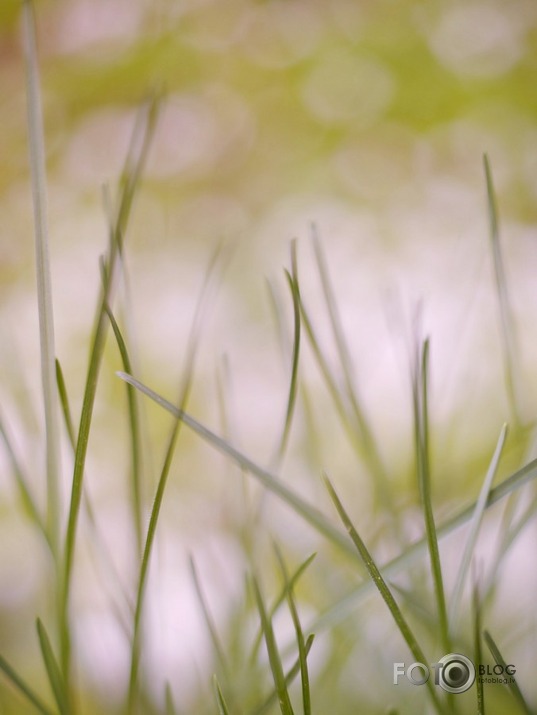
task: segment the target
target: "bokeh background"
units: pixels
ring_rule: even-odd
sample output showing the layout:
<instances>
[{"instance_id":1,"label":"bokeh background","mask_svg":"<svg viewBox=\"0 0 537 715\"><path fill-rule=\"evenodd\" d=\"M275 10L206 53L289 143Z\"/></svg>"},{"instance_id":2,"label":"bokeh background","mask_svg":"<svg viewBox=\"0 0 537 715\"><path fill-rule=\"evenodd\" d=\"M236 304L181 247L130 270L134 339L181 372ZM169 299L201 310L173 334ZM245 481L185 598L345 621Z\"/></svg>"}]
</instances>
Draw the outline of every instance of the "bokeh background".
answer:
<instances>
[{"instance_id":1,"label":"bokeh background","mask_svg":"<svg viewBox=\"0 0 537 715\"><path fill-rule=\"evenodd\" d=\"M222 242L225 256L204 322L189 411L264 465L272 465L285 414L292 342L292 304L282 267L290 267L290 241L296 238L302 294L333 370L340 369L310 238L316 231L329 268L358 387L409 539L422 533L414 472L409 355L419 312L422 334L431 338L434 495L440 518L475 497L502 423L514 421L505 388L498 306L489 236L483 153L490 158L500 211L503 253L515 339L515 398L521 423L529 426L535 415L537 342L535 338L537 246L537 9L531 0L451 2L316 0L155 0L41 0L36 6L47 154L49 217L57 349L76 416L80 410L92 323L100 282L98 261L107 244L106 191L114 194L140 107L157 92L164 99L129 231L124 280L118 294L118 314L130 337L138 377L173 401L177 398L193 316L211 254ZM210 674L217 668L187 563L193 553L212 610L231 652L255 630L251 620L240 621L249 552L264 566L267 593L274 593L276 574L270 536L280 539L295 566L314 550L319 552L301 591L304 620L314 619L358 580L351 567L284 506L265 496L239 470L184 431L167 490L149 586L143 675L155 709L161 706L164 680L170 681L181 712L211 712ZM100 542L83 519L77 560L74 617L81 685L88 712L116 710L124 693L130 645L116 615L131 598L137 570L129 505L129 455L124 386L114 374L122 365L111 340L102 372L86 480L95 505ZM44 451L26 122L25 78L18 0L3 0L0 9L0 395L2 413L40 501L44 496ZM280 474L330 516L334 514L319 477L323 468L334 478L380 561L396 553L386 513L377 510L374 480L352 450L311 352L304 342L296 419ZM418 703L416 689L392 690L391 662L407 658L405 646L374 597L332 631L320 634L310 657L319 683L318 712L375 711L400 702ZM7 453L0 452L0 650L38 685L44 681L33 624L36 616L54 611L48 555L19 507ZM488 615L517 659L521 681L534 699L535 576L533 527L526 529L498 577L498 595ZM144 499L149 512L171 422L162 410L144 402ZM504 476L532 456L532 430L514 430L501 472ZM23 702L1 681L0 710L25 713ZM484 525L483 561L499 528L501 509ZM444 550L449 583L463 542L454 538ZM66 508L72 457L66 443L62 457ZM494 690L502 713L510 701ZM282 642L293 632L282 623Z\"/></svg>"}]
</instances>

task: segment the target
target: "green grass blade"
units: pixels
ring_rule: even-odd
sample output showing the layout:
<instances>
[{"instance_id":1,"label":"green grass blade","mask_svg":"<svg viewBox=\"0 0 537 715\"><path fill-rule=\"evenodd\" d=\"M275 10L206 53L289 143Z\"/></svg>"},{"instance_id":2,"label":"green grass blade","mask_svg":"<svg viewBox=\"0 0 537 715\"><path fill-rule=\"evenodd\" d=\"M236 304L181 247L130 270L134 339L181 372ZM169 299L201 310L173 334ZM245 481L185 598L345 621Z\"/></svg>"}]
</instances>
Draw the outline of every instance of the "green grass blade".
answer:
<instances>
[{"instance_id":1,"label":"green grass blade","mask_svg":"<svg viewBox=\"0 0 537 715\"><path fill-rule=\"evenodd\" d=\"M112 231L106 274L106 284L102 291L91 348L76 446L68 521L64 551L64 563L60 610L61 663L66 685L69 690L70 651L71 647L68 620L71 581L77 526L81 500L85 465L96 393L109 322L106 313L106 308L110 303L116 264L119 251L121 250L135 191L141 177L156 119L156 104L152 104L149 108L140 132L142 137L134 136L132 154L127 157L127 166L122 183L123 188L118 213L117 221Z\"/></svg>"},{"instance_id":2,"label":"green grass blade","mask_svg":"<svg viewBox=\"0 0 537 715\"><path fill-rule=\"evenodd\" d=\"M117 375L122 379L128 382L169 412L181 420L192 430L213 447L233 460L242 468L253 476L270 491L277 495L317 530L352 557L357 558L354 550L340 530L336 529L328 519L318 510L308 503L276 477L240 452L227 442L186 413L182 411L132 376L118 370Z\"/></svg>"},{"instance_id":3,"label":"green grass blade","mask_svg":"<svg viewBox=\"0 0 537 715\"><path fill-rule=\"evenodd\" d=\"M180 393L179 408L175 408L173 413L175 417L167 447L159 479L151 513L141 561L136 600L133 629L130 672L127 699L127 712L131 714L134 710L139 669L140 653L140 631L145 591L150 561L165 490L175 451L180 432L180 428L183 423L176 415L183 413L189 398L192 385L194 367L199 340L199 331L208 291L213 271L217 263L220 252L220 246L214 253L208 267L204 285L196 308L191 331L186 350L186 362L183 382Z\"/></svg>"},{"instance_id":4,"label":"green grass blade","mask_svg":"<svg viewBox=\"0 0 537 715\"><path fill-rule=\"evenodd\" d=\"M213 678L213 688L218 709L218 715L230 715L230 712L223 695L219 684L216 675Z\"/></svg>"},{"instance_id":5,"label":"green grass blade","mask_svg":"<svg viewBox=\"0 0 537 715\"><path fill-rule=\"evenodd\" d=\"M484 634L484 639L497 665L501 665L505 670L507 664L500 651L496 643L489 632L485 629ZM527 715L534 715L534 711L530 708L523 695L515 678L513 677L513 682L508 684L507 686L511 691L516 700Z\"/></svg>"},{"instance_id":6,"label":"green grass blade","mask_svg":"<svg viewBox=\"0 0 537 715\"><path fill-rule=\"evenodd\" d=\"M481 488L472 518L469 532L458 572L450 606L450 621L453 627L456 622L461 599L473 554L492 485L497 470L507 435L507 425L503 424L494 453Z\"/></svg>"},{"instance_id":7,"label":"green grass blade","mask_svg":"<svg viewBox=\"0 0 537 715\"><path fill-rule=\"evenodd\" d=\"M287 598L288 590L294 588L299 579L313 561L317 553L313 553L303 562L299 566L291 575L283 586L280 592L274 601L269 611L269 616L272 620L281 605L285 600ZM252 649L251 662L254 662L257 657L258 651L262 641L263 633L262 628L260 627Z\"/></svg>"},{"instance_id":8,"label":"green grass blade","mask_svg":"<svg viewBox=\"0 0 537 715\"><path fill-rule=\"evenodd\" d=\"M267 710L271 710L274 703L278 699L278 694L276 690L274 690L265 701L255 710L253 715L263 715ZM300 672L301 664L300 655L295 661L285 676L285 682L288 689ZM307 639L305 643L305 657L308 656L314 641L314 635L312 634Z\"/></svg>"},{"instance_id":9,"label":"green grass blade","mask_svg":"<svg viewBox=\"0 0 537 715\"><path fill-rule=\"evenodd\" d=\"M190 569L197 597L201 607L204 618L213 646L224 672L228 672L228 667L224 649L220 640L215 623L207 604L201 585L193 557L190 556L189 561Z\"/></svg>"},{"instance_id":10,"label":"green grass blade","mask_svg":"<svg viewBox=\"0 0 537 715\"><path fill-rule=\"evenodd\" d=\"M60 504L59 479L59 437L55 379L55 351L54 328L47 217L46 167L41 96L36 42L34 9L31 0L25 0L23 8L23 27L26 64L28 134L34 217L37 293L39 321L42 388L43 392L46 440L47 511L47 529L53 554L57 555L59 546Z\"/></svg>"},{"instance_id":11,"label":"green grass blade","mask_svg":"<svg viewBox=\"0 0 537 715\"><path fill-rule=\"evenodd\" d=\"M279 549L275 544L275 550L282 574L287 595L288 606L291 614L296 635L299 654L299 659L302 689L303 715L311 715L311 698L309 676L304 637L298 613L293 594L293 589L290 583L284 559Z\"/></svg>"},{"instance_id":12,"label":"green grass blade","mask_svg":"<svg viewBox=\"0 0 537 715\"><path fill-rule=\"evenodd\" d=\"M419 488L424 515L427 541L437 607L440 637L444 651L448 654L451 650L444 586L439 552L437 532L432 505L430 463L428 397L429 347L429 341L425 340L419 357L416 361L413 380L413 402L415 447Z\"/></svg>"},{"instance_id":13,"label":"green grass blade","mask_svg":"<svg viewBox=\"0 0 537 715\"><path fill-rule=\"evenodd\" d=\"M489 219L490 235L499 308L503 352L505 383L509 405L515 427L520 427L520 414L517 401L515 356L516 354L515 333L503 258L501 248L497 205L489 159L485 153L483 160L486 183Z\"/></svg>"},{"instance_id":14,"label":"green grass blade","mask_svg":"<svg viewBox=\"0 0 537 715\"><path fill-rule=\"evenodd\" d=\"M143 545L142 528L143 517L142 510L141 479L141 431L136 390L130 384L127 389L131 452L131 466L134 521L137 549L137 553L141 554ZM128 373L132 373L132 366L125 342L117 322L110 307L106 304L105 309L111 324L121 357L124 370Z\"/></svg>"},{"instance_id":15,"label":"green grass blade","mask_svg":"<svg viewBox=\"0 0 537 715\"><path fill-rule=\"evenodd\" d=\"M0 669L16 689L20 691L31 704L43 715L56 715L40 698L25 682L5 659L0 654Z\"/></svg>"},{"instance_id":16,"label":"green grass blade","mask_svg":"<svg viewBox=\"0 0 537 715\"><path fill-rule=\"evenodd\" d=\"M473 593L473 610L474 632L474 663L478 664L483 663L481 641L481 608L477 584L474 584ZM484 687L479 676L476 680L477 700L477 715L485 715Z\"/></svg>"},{"instance_id":17,"label":"green grass blade","mask_svg":"<svg viewBox=\"0 0 537 715\"><path fill-rule=\"evenodd\" d=\"M40 619L37 619L36 625L43 659L51 687L61 715L67 715L69 711L65 686L58 663L55 656L46 630Z\"/></svg>"},{"instance_id":18,"label":"green grass blade","mask_svg":"<svg viewBox=\"0 0 537 715\"><path fill-rule=\"evenodd\" d=\"M268 616L258 582L254 575L252 578L252 584L255 598L261 621L271 669L278 697L279 704L282 715L294 715L289 695L283 668L274 633L271 620Z\"/></svg>"},{"instance_id":19,"label":"green grass blade","mask_svg":"<svg viewBox=\"0 0 537 715\"><path fill-rule=\"evenodd\" d=\"M282 434L274 463L275 465L280 465L286 450L289 438L296 401L298 385L298 372L301 337L300 297L297 279L297 268L296 243L294 240L291 246L291 262L292 266L291 273L285 271L286 277L290 288L293 304L294 334L293 343L291 376L287 404L286 412Z\"/></svg>"},{"instance_id":20,"label":"green grass blade","mask_svg":"<svg viewBox=\"0 0 537 715\"><path fill-rule=\"evenodd\" d=\"M16 452L12 440L0 415L0 436L4 444L11 466L20 499L25 510L31 520L43 535L47 543L52 551L52 546L50 542L50 536L45 523L38 509L28 484L28 480L21 463Z\"/></svg>"},{"instance_id":21,"label":"green grass blade","mask_svg":"<svg viewBox=\"0 0 537 715\"><path fill-rule=\"evenodd\" d=\"M387 606L400 632L417 662L429 663L413 632L402 613L393 595L365 544L358 533L345 509L328 477L323 474L326 487L344 526L357 550L373 582ZM429 678L427 685L432 700L439 713L445 711L437 695L434 685Z\"/></svg>"}]
</instances>

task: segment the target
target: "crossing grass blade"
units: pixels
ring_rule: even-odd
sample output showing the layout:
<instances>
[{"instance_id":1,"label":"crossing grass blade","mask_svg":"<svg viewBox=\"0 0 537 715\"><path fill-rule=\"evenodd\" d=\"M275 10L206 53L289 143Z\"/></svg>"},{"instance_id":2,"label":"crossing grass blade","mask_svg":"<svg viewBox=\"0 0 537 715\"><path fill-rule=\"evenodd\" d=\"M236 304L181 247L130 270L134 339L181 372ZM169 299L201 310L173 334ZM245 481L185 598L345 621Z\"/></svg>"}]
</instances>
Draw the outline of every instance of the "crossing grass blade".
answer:
<instances>
[{"instance_id":1,"label":"crossing grass blade","mask_svg":"<svg viewBox=\"0 0 537 715\"><path fill-rule=\"evenodd\" d=\"M504 669L507 667L507 663L490 633L486 629L484 632L484 639L497 665L501 665ZM529 706L525 699L515 678L513 676L512 682L507 685L520 706L527 715L534 715L534 711Z\"/></svg>"},{"instance_id":2,"label":"crossing grass blade","mask_svg":"<svg viewBox=\"0 0 537 715\"><path fill-rule=\"evenodd\" d=\"M81 414L76 445L68 521L65 540L62 584L60 598L60 625L61 665L68 693L70 689L71 636L68 620L73 562L87 451L97 388L109 323L106 313L106 306L110 305L118 255L122 248L136 189L140 181L154 129L157 112L157 104L154 100L142 115L134 134L122 179L120 199L116 222L111 229L110 244L106 269L106 282L102 290L96 317L96 323L92 340Z\"/></svg>"},{"instance_id":3,"label":"crossing grass blade","mask_svg":"<svg viewBox=\"0 0 537 715\"><path fill-rule=\"evenodd\" d=\"M489 216L489 228L500 317L500 327L501 331L504 365L504 376L508 400L513 422L517 428L521 425L516 386L516 346L515 331L501 246L497 204L489 158L485 153L483 161L486 183L488 212Z\"/></svg>"},{"instance_id":4,"label":"crossing grass blade","mask_svg":"<svg viewBox=\"0 0 537 715\"><path fill-rule=\"evenodd\" d=\"M190 556L189 561L190 569L197 597L200 604L206 625L209 632L213 647L224 673L228 673L229 670L224 650L213 618L208 607L201 585L193 557Z\"/></svg>"},{"instance_id":5,"label":"crossing grass blade","mask_svg":"<svg viewBox=\"0 0 537 715\"><path fill-rule=\"evenodd\" d=\"M46 630L40 619L37 619L36 625L37 629L40 646L45 666L51 687L53 693L61 715L68 715L68 702L63 679L57 660L55 656Z\"/></svg>"},{"instance_id":6,"label":"crossing grass blade","mask_svg":"<svg viewBox=\"0 0 537 715\"><path fill-rule=\"evenodd\" d=\"M258 582L254 575L252 578L252 586L262 626L270 665L278 698L279 705L282 715L295 715L291 703L284 671L270 617L268 616Z\"/></svg>"},{"instance_id":7,"label":"crossing grass blade","mask_svg":"<svg viewBox=\"0 0 537 715\"><path fill-rule=\"evenodd\" d=\"M496 474L503 449L507 435L507 425L503 424L494 453L481 488L470 525L470 529L457 575L450 606L450 622L453 628L457 620L460 603L471 561L473 555L493 481Z\"/></svg>"},{"instance_id":8,"label":"crossing grass blade","mask_svg":"<svg viewBox=\"0 0 537 715\"><path fill-rule=\"evenodd\" d=\"M425 340L421 349L420 355L416 357L413 379L413 391L414 436L418 482L425 522L427 541L437 607L440 635L441 640L444 651L448 653L452 650L450 640L445 596L437 533L432 504L429 435L428 381L429 363L429 341Z\"/></svg>"},{"instance_id":9,"label":"crossing grass blade","mask_svg":"<svg viewBox=\"0 0 537 715\"><path fill-rule=\"evenodd\" d=\"M393 595L365 544L358 533L337 494L328 476L324 473L323 478L325 485L343 524L358 552L366 568L373 583L376 587L387 606L400 632L417 662L424 663L429 662L426 657L413 632L401 611ZM444 713L445 709L438 697L433 684L429 678L427 685L431 699L439 713Z\"/></svg>"},{"instance_id":10,"label":"crossing grass blade","mask_svg":"<svg viewBox=\"0 0 537 715\"><path fill-rule=\"evenodd\" d=\"M43 715L57 715L54 710L51 710L31 688L27 684L9 663L0 654L0 670L11 683L25 698L25 699L35 707L37 711Z\"/></svg>"},{"instance_id":11,"label":"crossing grass blade","mask_svg":"<svg viewBox=\"0 0 537 715\"><path fill-rule=\"evenodd\" d=\"M310 685L305 640L293 593L293 589L290 583L286 565L282 553L276 544L275 551L282 574L287 595L287 601L292 618L297 640L302 688L302 699L303 715L311 715L311 700Z\"/></svg>"},{"instance_id":12,"label":"crossing grass blade","mask_svg":"<svg viewBox=\"0 0 537 715\"><path fill-rule=\"evenodd\" d=\"M52 553L57 557L59 548L60 502L59 479L59 437L55 379L55 339L49 252L45 145L35 26L34 8L32 0L23 0L23 30L26 64L26 80L28 137L34 218L34 228L41 367L41 376L44 406L44 421L46 444L47 514L46 521Z\"/></svg>"}]
</instances>

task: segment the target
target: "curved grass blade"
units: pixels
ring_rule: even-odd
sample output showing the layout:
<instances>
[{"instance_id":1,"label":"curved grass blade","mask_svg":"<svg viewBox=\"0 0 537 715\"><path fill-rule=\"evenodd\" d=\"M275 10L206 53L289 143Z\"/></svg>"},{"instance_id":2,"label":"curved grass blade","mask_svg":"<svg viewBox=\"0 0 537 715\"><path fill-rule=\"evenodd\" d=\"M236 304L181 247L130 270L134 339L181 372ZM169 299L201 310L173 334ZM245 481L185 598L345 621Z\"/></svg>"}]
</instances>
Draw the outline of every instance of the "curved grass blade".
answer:
<instances>
[{"instance_id":1,"label":"curved grass blade","mask_svg":"<svg viewBox=\"0 0 537 715\"><path fill-rule=\"evenodd\" d=\"M288 689L290 686L300 672L300 667L301 661L299 656L285 675L285 682ZM263 715L266 711L271 709L275 701L278 697L278 693L275 689L264 702L264 703L255 710L253 715ZM312 634L306 639L305 646L305 657L308 656L314 641L314 635Z\"/></svg>"},{"instance_id":2,"label":"curved grass blade","mask_svg":"<svg viewBox=\"0 0 537 715\"><path fill-rule=\"evenodd\" d=\"M17 455L13 444L4 422L0 415L0 436L3 440L12 469L15 481L23 507L31 520L43 535L52 552L52 546L50 540L50 536L45 523L38 509L28 484L28 480L21 463Z\"/></svg>"},{"instance_id":3,"label":"curved grass blade","mask_svg":"<svg viewBox=\"0 0 537 715\"><path fill-rule=\"evenodd\" d=\"M139 183L147 155L156 120L157 104L153 100L134 134L121 184L122 188L116 223L112 228L106 275L106 283L101 292L101 296L91 348L76 446L68 522L65 541L63 577L60 600L60 623L61 663L66 685L69 691L70 675L71 640L68 618L72 569L86 458L96 393L109 322L106 313L106 306L110 304L118 254L121 250L136 189Z\"/></svg>"},{"instance_id":4,"label":"curved grass blade","mask_svg":"<svg viewBox=\"0 0 537 715\"><path fill-rule=\"evenodd\" d=\"M469 532L457 576L450 607L450 622L453 628L456 622L465 583L474 551L485 510L494 478L496 474L508 431L506 423L501 430L494 453L481 488L472 519Z\"/></svg>"},{"instance_id":5,"label":"curved grass blade","mask_svg":"<svg viewBox=\"0 0 537 715\"><path fill-rule=\"evenodd\" d=\"M68 701L64 683L58 663L55 656L46 630L40 619L37 619L36 625L43 659L51 687L61 715L68 715Z\"/></svg>"},{"instance_id":6,"label":"curved grass blade","mask_svg":"<svg viewBox=\"0 0 537 715\"><path fill-rule=\"evenodd\" d=\"M428 397L429 349L429 341L425 340L422 347L421 354L416 360L413 379L413 402L415 447L419 488L424 515L427 541L436 600L440 634L443 650L448 653L452 650L450 640L445 596L437 533L432 504L431 487L429 434Z\"/></svg>"},{"instance_id":7,"label":"curved grass blade","mask_svg":"<svg viewBox=\"0 0 537 715\"><path fill-rule=\"evenodd\" d=\"M255 598L261 621L271 669L282 715L294 715L288 691L287 683L284 674L283 667L279 653L273 629L271 620L267 613L257 579L253 575L252 584Z\"/></svg>"},{"instance_id":8,"label":"curved grass blade","mask_svg":"<svg viewBox=\"0 0 537 715\"><path fill-rule=\"evenodd\" d=\"M514 424L517 428L521 425L520 414L517 400L516 379L516 343L514 326L501 247L497 206L490 164L488 157L485 153L483 160L486 183L491 245L494 265L496 288L498 299L502 340L504 367L504 375L508 401Z\"/></svg>"},{"instance_id":9,"label":"curved grass blade","mask_svg":"<svg viewBox=\"0 0 537 715\"><path fill-rule=\"evenodd\" d=\"M231 715L227 705L218 682L216 675L213 675L213 688L218 709L218 715Z\"/></svg>"},{"instance_id":10,"label":"curved grass blade","mask_svg":"<svg viewBox=\"0 0 537 715\"><path fill-rule=\"evenodd\" d=\"M16 689L20 691L31 704L43 715L56 715L56 713L47 706L40 698L25 682L5 659L0 654L0 669Z\"/></svg>"},{"instance_id":11,"label":"curved grass blade","mask_svg":"<svg viewBox=\"0 0 537 715\"><path fill-rule=\"evenodd\" d=\"M215 651L221 664L224 673L228 671L228 666L225 652L219 637L214 620L210 612L204 595L202 590L194 560L190 555L189 562L190 568L195 589L211 639Z\"/></svg>"},{"instance_id":12,"label":"curved grass blade","mask_svg":"<svg viewBox=\"0 0 537 715\"><path fill-rule=\"evenodd\" d=\"M155 539L158 522L166 486L180 432L182 422L176 415L172 428L159 479L152 509L141 561L134 616L130 671L127 698L127 712L131 714L134 710L139 668L140 654L140 631L145 591L151 555ZM174 408L177 414L183 414L190 395L192 384L194 367L200 335L200 327L208 290L213 272L218 260L221 247L217 247L209 263L203 289L197 304L186 352L186 363L183 382L180 393L179 408Z\"/></svg>"},{"instance_id":13,"label":"curved grass blade","mask_svg":"<svg viewBox=\"0 0 537 715\"><path fill-rule=\"evenodd\" d=\"M494 640L489 632L485 629L484 634L484 639L496 663L504 668L504 673L507 664ZM509 688L521 707L527 715L534 715L534 711L530 708L523 695L514 677L510 678L513 682L508 683L507 687Z\"/></svg>"},{"instance_id":14,"label":"curved grass blade","mask_svg":"<svg viewBox=\"0 0 537 715\"><path fill-rule=\"evenodd\" d=\"M325 485L344 526L357 550L373 582L387 606L400 632L417 662L425 663L429 662L426 657L413 632L402 613L393 595L365 544L358 533L337 494L329 478L324 473L323 478ZM429 678L426 684L435 707L441 713L445 712L444 706L438 698L434 685Z\"/></svg>"},{"instance_id":15,"label":"curved grass blade","mask_svg":"<svg viewBox=\"0 0 537 715\"><path fill-rule=\"evenodd\" d=\"M59 547L60 503L59 478L59 436L57 408L55 390L55 352L54 325L48 239L46 169L42 107L35 30L34 6L31 0L23 2L23 28L26 64L28 137L33 201L37 291L40 341L41 375L44 406L46 450L47 500L47 530L53 554L57 556Z\"/></svg>"},{"instance_id":16,"label":"curved grass blade","mask_svg":"<svg viewBox=\"0 0 537 715\"><path fill-rule=\"evenodd\" d=\"M303 715L311 715L311 698L309 677L306 652L305 641L298 613L293 594L293 589L290 583L288 574L284 559L279 548L275 544L275 550L282 574L287 595L287 599L295 630L298 647L302 689Z\"/></svg>"}]
</instances>

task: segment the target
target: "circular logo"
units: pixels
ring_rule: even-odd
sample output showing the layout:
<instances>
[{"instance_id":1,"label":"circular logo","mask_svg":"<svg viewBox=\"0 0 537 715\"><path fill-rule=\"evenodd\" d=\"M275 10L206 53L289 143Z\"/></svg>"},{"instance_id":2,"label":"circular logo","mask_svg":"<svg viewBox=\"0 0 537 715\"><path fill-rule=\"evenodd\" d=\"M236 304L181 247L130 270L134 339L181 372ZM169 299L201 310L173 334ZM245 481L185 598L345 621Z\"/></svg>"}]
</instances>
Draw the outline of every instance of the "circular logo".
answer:
<instances>
[{"instance_id":1,"label":"circular logo","mask_svg":"<svg viewBox=\"0 0 537 715\"><path fill-rule=\"evenodd\" d=\"M474 665L470 659L463 655L454 653L455 654L449 654L440 659L439 664L440 668L439 675L439 684L445 691L456 694L465 692L471 687L474 682L476 674Z\"/></svg>"}]
</instances>

